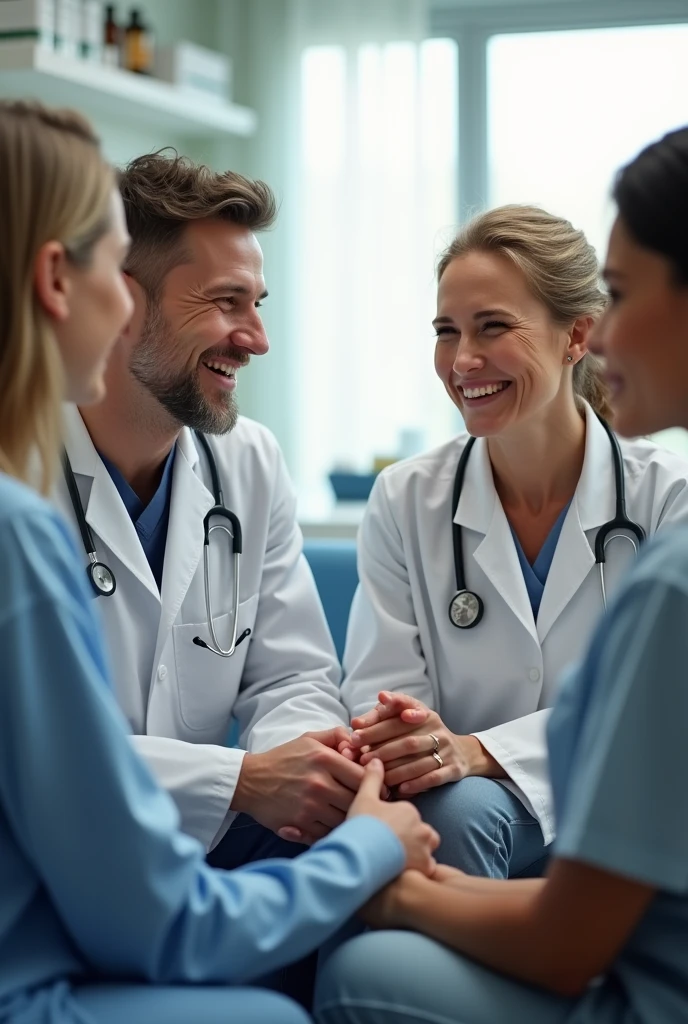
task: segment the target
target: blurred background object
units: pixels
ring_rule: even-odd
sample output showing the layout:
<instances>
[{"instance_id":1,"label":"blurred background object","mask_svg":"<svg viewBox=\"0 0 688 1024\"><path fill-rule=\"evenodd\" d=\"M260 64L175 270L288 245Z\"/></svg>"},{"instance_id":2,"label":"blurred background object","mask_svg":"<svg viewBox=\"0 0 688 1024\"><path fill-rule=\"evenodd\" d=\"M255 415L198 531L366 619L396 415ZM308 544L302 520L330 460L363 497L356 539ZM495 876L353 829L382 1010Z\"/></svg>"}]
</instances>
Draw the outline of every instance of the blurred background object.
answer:
<instances>
[{"instance_id":1,"label":"blurred background object","mask_svg":"<svg viewBox=\"0 0 688 1024\"><path fill-rule=\"evenodd\" d=\"M64 0L0 0L0 94L32 96L81 108L95 121L110 159L120 162L168 144L196 159L268 180L281 202L277 227L262 238L270 298L262 309L272 348L243 372L238 395L242 411L271 427L282 445L297 488L302 524L312 535L354 536L363 504L335 501L335 495L371 487L375 457L405 458L444 441L461 429L461 420L433 373L434 263L460 221L480 209L507 202L537 203L581 226L601 252L614 209L608 199L612 173L648 141L688 121L688 4L683 0L335 0L145 0L114 5ZM688 452L684 434L673 432L661 442ZM92 30L96 7L101 28L99 53Z\"/></svg>"}]
</instances>

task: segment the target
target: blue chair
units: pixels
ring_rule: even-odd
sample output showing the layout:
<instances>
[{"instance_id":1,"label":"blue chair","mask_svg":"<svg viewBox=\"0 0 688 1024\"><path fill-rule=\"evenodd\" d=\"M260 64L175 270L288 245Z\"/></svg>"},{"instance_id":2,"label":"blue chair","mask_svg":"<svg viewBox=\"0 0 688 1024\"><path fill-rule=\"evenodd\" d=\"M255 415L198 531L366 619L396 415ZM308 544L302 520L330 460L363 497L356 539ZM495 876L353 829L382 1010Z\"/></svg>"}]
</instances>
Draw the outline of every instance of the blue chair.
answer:
<instances>
[{"instance_id":1,"label":"blue chair","mask_svg":"<svg viewBox=\"0 0 688 1024\"><path fill-rule=\"evenodd\" d=\"M304 544L304 553L311 567L334 641L338 657L342 660L351 603L358 583L355 540L341 539L305 539Z\"/></svg>"},{"instance_id":2,"label":"blue chair","mask_svg":"<svg viewBox=\"0 0 688 1024\"><path fill-rule=\"evenodd\" d=\"M311 567L333 638L339 660L342 661L351 602L358 583L356 556L356 544L355 540L337 539L309 539L304 541L304 553ZM227 742L227 746L236 746L238 741L238 724L233 718Z\"/></svg>"}]
</instances>

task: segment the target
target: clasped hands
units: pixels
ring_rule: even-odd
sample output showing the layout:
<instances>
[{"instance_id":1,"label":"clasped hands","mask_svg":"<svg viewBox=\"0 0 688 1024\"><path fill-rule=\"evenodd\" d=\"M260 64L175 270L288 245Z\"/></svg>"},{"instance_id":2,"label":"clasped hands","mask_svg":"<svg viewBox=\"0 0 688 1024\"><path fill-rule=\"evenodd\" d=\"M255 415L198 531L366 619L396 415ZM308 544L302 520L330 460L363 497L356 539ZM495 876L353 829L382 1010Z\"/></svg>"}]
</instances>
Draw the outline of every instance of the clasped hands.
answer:
<instances>
[{"instance_id":1,"label":"clasped hands","mask_svg":"<svg viewBox=\"0 0 688 1024\"><path fill-rule=\"evenodd\" d=\"M385 782L388 787L398 787L399 796L409 797L470 775L498 775L498 766L474 736L453 734L444 724L440 716L421 701L405 694L381 691L377 705L368 712L352 720L352 735L338 744L339 753L364 767L373 757L380 759L385 767Z\"/></svg>"},{"instance_id":2,"label":"clasped hands","mask_svg":"<svg viewBox=\"0 0 688 1024\"><path fill-rule=\"evenodd\" d=\"M383 781L384 767L381 761L372 757L364 767L342 754L336 749L349 737L349 731L342 726L321 732L312 732L262 753L245 753L231 805L233 811L246 813L285 839L310 845L349 818L361 815L376 817L394 831L406 851L405 866L430 876L436 868L433 853L439 843L439 836L431 826L423 823L417 809L409 802L386 803L388 792Z\"/></svg>"},{"instance_id":3,"label":"clasped hands","mask_svg":"<svg viewBox=\"0 0 688 1024\"><path fill-rule=\"evenodd\" d=\"M377 706L352 721L353 733L342 726L319 733L309 733L263 753L245 755L232 803L233 810L247 813L285 839L310 845L327 834L353 813L362 813L354 804L367 770L373 760L378 761L385 776L379 780L381 797L386 800L392 787L397 787L398 796L408 797L469 775L499 775L504 773L475 737L454 735L444 724L438 714L414 697L382 691Z\"/></svg>"}]
</instances>

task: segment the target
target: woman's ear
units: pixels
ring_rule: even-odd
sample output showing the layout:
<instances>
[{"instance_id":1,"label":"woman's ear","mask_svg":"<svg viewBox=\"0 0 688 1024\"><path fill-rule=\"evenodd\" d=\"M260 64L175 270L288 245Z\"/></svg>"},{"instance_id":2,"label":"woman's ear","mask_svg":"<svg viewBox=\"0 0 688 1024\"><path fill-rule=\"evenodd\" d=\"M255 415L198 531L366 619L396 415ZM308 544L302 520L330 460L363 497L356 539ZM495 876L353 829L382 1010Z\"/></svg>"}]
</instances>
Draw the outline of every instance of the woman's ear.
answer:
<instances>
[{"instance_id":1,"label":"woman's ear","mask_svg":"<svg viewBox=\"0 0 688 1024\"><path fill-rule=\"evenodd\" d=\"M568 342L565 353L567 363L575 365L584 357L588 350L588 343L595 320L592 316L579 318L575 321L568 335Z\"/></svg>"},{"instance_id":2,"label":"woman's ear","mask_svg":"<svg viewBox=\"0 0 688 1024\"><path fill-rule=\"evenodd\" d=\"M68 319L70 312L70 298L71 292L68 260L64 246L58 241L52 240L43 244L36 255L34 266L34 285L39 302L50 317L59 322L63 322Z\"/></svg>"}]
</instances>

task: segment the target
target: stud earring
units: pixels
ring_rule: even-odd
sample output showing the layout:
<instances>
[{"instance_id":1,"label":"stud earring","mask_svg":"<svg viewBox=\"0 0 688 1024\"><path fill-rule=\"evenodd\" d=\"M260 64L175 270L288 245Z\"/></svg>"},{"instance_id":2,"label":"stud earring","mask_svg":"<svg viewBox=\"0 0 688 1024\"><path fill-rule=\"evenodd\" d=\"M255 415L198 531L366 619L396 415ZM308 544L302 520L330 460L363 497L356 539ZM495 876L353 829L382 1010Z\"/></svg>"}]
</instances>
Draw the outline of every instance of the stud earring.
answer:
<instances>
[{"instance_id":1,"label":"stud earring","mask_svg":"<svg viewBox=\"0 0 688 1024\"><path fill-rule=\"evenodd\" d=\"M573 357L570 355L567 356L567 361L570 362L574 361L573 360Z\"/></svg>"}]
</instances>

